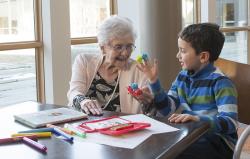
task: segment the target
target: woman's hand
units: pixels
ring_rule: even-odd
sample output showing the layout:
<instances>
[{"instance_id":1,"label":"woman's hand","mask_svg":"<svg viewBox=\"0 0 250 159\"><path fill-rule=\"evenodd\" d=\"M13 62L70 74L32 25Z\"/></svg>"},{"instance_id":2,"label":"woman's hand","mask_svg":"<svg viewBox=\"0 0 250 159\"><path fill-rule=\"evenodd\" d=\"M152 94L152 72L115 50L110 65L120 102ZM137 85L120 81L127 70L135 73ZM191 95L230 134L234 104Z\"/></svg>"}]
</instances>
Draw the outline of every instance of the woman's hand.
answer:
<instances>
[{"instance_id":1,"label":"woman's hand","mask_svg":"<svg viewBox=\"0 0 250 159\"><path fill-rule=\"evenodd\" d=\"M79 104L81 105L81 109L85 111L86 114L90 114L90 113L94 115L99 115L103 114L101 107L101 106L97 100L86 99L84 100Z\"/></svg>"},{"instance_id":2,"label":"woman's hand","mask_svg":"<svg viewBox=\"0 0 250 159\"><path fill-rule=\"evenodd\" d=\"M198 116L194 116L189 114L173 114L167 119L172 123L183 123L191 121L198 121L200 120Z\"/></svg>"},{"instance_id":3,"label":"woman's hand","mask_svg":"<svg viewBox=\"0 0 250 159\"><path fill-rule=\"evenodd\" d=\"M158 61L155 59L153 64L150 63L149 60L145 60L141 63L139 63L137 64L137 68L144 73L145 73L145 74L149 79L151 83L154 83L158 78Z\"/></svg>"}]
</instances>

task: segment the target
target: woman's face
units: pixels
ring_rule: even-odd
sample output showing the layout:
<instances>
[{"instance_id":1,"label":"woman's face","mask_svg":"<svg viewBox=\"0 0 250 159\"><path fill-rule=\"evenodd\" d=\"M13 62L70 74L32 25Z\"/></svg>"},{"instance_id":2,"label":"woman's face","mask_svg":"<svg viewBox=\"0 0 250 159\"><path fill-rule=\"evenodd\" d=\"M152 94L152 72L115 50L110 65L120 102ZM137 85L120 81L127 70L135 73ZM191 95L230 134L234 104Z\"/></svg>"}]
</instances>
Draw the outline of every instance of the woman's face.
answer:
<instances>
[{"instance_id":1,"label":"woman's face","mask_svg":"<svg viewBox=\"0 0 250 159\"><path fill-rule=\"evenodd\" d=\"M105 55L105 59L104 61L105 63L110 65L119 69L123 69L126 65L135 47L133 38L129 36L130 37L125 37L121 39L115 39L110 42L102 47L103 53Z\"/></svg>"}]
</instances>

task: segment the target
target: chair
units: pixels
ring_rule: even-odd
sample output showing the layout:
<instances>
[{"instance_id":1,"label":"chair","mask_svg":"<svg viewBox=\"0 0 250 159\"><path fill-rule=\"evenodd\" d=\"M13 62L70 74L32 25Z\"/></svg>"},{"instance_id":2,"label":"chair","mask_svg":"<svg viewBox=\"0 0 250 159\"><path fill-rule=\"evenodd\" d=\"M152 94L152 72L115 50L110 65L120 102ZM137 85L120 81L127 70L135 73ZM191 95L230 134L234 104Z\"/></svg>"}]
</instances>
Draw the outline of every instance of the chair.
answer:
<instances>
[{"instance_id":1,"label":"chair","mask_svg":"<svg viewBox=\"0 0 250 159\"><path fill-rule=\"evenodd\" d=\"M233 81L236 86L238 93L238 117L239 122L250 125L250 65L244 64L239 63L223 59L219 58L215 63L216 66L220 68L221 71Z\"/></svg>"},{"instance_id":2,"label":"chair","mask_svg":"<svg viewBox=\"0 0 250 159\"><path fill-rule=\"evenodd\" d=\"M216 66L227 76L233 81L237 89L238 93L238 119L240 123L240 127L239 127L237 132L239 137L239 139L235 148L234 155L233 159L239 159L240 157L241 152L243 149L244 154L249 154L250 150L249 148L250 142L249 138L248 140L247 138L250 132L250 126L246 126L250 124L250 72L250 65L244 64L239 63L219 58L215 63L215 67Z\"/></svg>"},{"instance_id":3,"label":"chair","mask_svg":"<svg viewBox=\"0 0 250 159\"><path fill-rule=\"evenodd\" d=\"M245 143L247 139L250 134L250 125L247 126L247 127L243 132L238 140L234 150L233 159L240 159L241 151L242 153L242 148Z\"/></svg>"}]
</instances>

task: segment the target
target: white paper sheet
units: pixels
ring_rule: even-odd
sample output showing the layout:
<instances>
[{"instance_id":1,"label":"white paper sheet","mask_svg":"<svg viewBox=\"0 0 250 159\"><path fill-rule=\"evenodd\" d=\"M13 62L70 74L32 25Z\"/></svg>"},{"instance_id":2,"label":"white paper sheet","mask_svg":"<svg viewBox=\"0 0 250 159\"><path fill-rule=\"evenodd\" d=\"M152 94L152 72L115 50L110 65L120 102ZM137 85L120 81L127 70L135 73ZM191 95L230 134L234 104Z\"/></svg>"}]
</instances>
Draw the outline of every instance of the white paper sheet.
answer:
<instances>
[{"instance_id":1,"label":"white paper sheet","mask_svg":"<svg viewBox=\"0 0 250 159\"><path fill-rule=\"evenodd\" d=\"M91 142L101 144L103 144L116 147L120 147L124 148L133 149L153 134L154 134L169 132L180 130L178 129L161 122L158 121L148 117L142 114L138 114L134 115L122 116L120 117L134 122L146 122L151 124L151 127L139 131L133 132L119 136L112 136L101 134L97 132L93 133L87 133L87 137L84 139L77 137L76 138L77 141Z\"/></svg>"}]
</instances>

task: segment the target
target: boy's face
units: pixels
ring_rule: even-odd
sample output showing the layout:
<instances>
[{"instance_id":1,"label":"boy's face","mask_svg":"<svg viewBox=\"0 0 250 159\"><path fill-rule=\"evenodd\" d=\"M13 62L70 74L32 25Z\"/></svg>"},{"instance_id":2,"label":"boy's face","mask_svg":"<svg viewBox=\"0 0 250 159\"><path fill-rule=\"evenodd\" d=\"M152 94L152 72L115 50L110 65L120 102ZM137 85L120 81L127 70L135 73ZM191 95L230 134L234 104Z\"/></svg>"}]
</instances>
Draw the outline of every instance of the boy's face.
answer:
<instances>
[{"instance_id":1,"label":"boy's face","mask_svg":"<svg viewBox=\"0 0 250 159\"><path fill-rule=\"evenodd\" d=\"M201 69L204 65L204 60L201 54L197 55L194 49L189 42L185 42L187 41L180 39L179 37L178 42L179 51L176 56L178 59L181 65L182 69L186 69L187 70L196 72Z\"/></svg>"}]
</instances>

